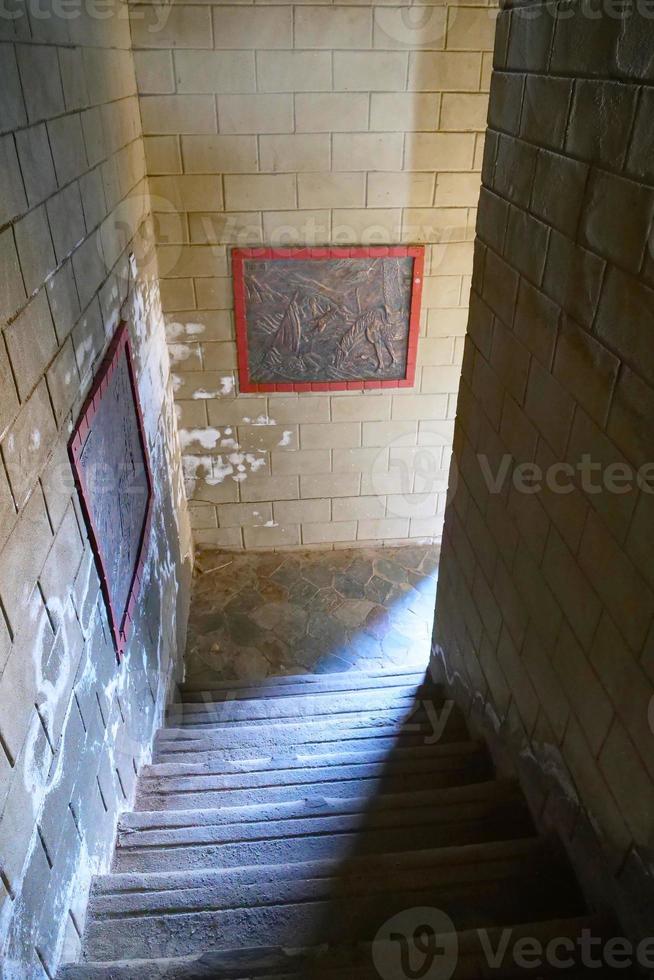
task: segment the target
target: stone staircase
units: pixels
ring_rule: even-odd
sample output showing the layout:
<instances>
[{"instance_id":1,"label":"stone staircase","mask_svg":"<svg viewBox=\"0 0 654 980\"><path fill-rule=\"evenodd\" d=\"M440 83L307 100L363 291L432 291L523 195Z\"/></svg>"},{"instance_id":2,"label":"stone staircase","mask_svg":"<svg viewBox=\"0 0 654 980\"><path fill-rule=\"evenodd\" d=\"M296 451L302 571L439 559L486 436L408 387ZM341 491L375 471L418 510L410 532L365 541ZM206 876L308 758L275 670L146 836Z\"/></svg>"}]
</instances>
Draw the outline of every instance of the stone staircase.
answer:
<instances>
[{"instance_id":1,"label":"stone staircase","mask_svg":"<svg viewBox=\"0 0 654 980\"><path fill-rule=\"evenodd\" d=\"M140 776L136 809L122 817L112 873L94 881L81 962L61 969L64 980L189 980L197 978L238 978L399 980L403 977L448 978L585 975L577 954L571 969L520 969L513 954L514 943L526 936L547 944L552 938L578 938L584 929L602 937L608 923L587 913L577 885L556 844L537 836L517 784L495 777L485 746L471 739L462 715L423 674L398 670L330 675L302 675L218 684L209 694L185 687L157 739L154 762ZM434 954L425 942L432 919L443 928L431 973L413 967ZM505 927L512 929L504 957L493 967L484 949L497 949Z\"/></svg>"}]
</instances>

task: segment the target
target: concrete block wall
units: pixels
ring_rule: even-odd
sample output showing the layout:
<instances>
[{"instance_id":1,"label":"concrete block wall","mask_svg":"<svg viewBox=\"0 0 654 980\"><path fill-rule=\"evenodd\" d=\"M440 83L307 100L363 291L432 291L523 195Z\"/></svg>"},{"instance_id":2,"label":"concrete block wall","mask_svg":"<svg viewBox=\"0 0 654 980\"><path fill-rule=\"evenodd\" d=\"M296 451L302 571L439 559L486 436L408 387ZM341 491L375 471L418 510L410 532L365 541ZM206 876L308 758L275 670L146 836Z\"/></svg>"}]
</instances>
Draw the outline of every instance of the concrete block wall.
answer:
<instances>
[{"instance_id":1,"label":"concrete block wall","mask_svg":"<svg viewBox=\"0 0 654 980\"><path fill-rule=\"evenodd\" d=\"M473 257L473 231L479 190L495 10L478 2L413 6L402 3L183 3L169 9L141 3L131 6L131 24L148 170L158 231L158 255L195 540L200 546L234 548L336 547L440 537ZM238 394L229 249L234 245L369 244L422 242L428 250L416 387L391 394L382 392L254 396Z\"/></svg>"},{"instance_id":2,"label":"concrete block wall","mask_svg":"<svg viewBox=\"0 0 654 980\"><path fill-rule=\"evenodd\" d=\"M0 18L0 152L2 163L0 214L0 975L8 980L43 980L54 977L60 956L76 957L90 876L108 867L118 812L129 807L139 765L146 760L178 654L178 632L183 635L190 549L162 311L159 303L138 102L126 7L118 2L95 15L93 5L68 6L62 18L60 5L4 9ZM97 367L123 311L130 323L156 488L153 532L135 630L121 667L116 663L96 572L67 457L67 441ZM130 270L128 252L136 252L136 269Z\"/></svg>"},{"instance_id":3,"label":"concrete block wall","mask_svg":"<svg viewBox=\"0 0 654 980\"><path fill-rule=\"evenodd\" d=\"M562 834L590 891L618 907L634 932L652 935L652 827L654 823L654 489L652 478L654 390L654 277L652 223L654 212L654 21L642 5L609 9L599 4L560 2L504 8L499 18L477 234L472 297L454 439L455 454L446 519L436 617L434 667L468 704L470 714L506 748L526 781L536 814Z\"/></svg>"}]
</instances>

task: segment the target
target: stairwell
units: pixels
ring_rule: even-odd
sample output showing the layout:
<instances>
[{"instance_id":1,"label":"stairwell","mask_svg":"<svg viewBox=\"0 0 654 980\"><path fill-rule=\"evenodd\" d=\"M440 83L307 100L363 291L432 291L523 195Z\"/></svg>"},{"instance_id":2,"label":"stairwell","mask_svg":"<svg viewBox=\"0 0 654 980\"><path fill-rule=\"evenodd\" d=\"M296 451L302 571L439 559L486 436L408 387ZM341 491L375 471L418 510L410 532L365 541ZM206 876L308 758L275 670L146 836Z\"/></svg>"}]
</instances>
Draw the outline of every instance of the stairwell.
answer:
<instances>
[{"instance_id":1,"label":"stairwell","mask_svg":"<svg viewBox=\"0 0 654 980\"><path fill-rule=\"evenodd\" d=\"M517 783L496 776L485 746L471 738L462 714L424 674L398 669L330 675L279 676L256 682L221 682L209 693L185 686L157 738L153 762L140 776L135 810L121 819L112 872L94 881L81 963L61 968L59 980L189 980L197 978L351 978L393 980L404 977L449 978L585 975L577 940L583 935L600 938L608 927L604 919L589 914L573 876L555 842L538 837ZM566 943L565 970L559 947L557 961L526 969L516 951L521 941ZM488 960L505 935L509 937L497 963ZM439 925L437 943L429 942L429 925Z\"/></svg>"}]
</instances>

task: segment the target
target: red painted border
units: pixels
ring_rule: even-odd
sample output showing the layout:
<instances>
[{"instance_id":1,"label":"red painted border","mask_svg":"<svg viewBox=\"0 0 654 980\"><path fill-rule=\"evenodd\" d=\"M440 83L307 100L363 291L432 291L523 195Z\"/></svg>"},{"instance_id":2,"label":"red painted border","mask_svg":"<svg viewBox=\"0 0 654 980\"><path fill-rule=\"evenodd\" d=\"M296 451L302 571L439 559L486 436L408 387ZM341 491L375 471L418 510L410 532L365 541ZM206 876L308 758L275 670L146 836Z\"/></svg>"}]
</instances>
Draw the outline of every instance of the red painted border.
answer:
<instances>
[{"instance_id":1,"label":"red painted border","mask_svg":"<svg viewBox=\"0 0 654 980\"><path fill-rule=\"evenodd\" d=\"M239 382L239 390L244 393L261 392L288 392L350 390L408 387L412 387L415 380L416 362L424 269L424 258L425 250L423 246L376 246L370 247L275 248L236 248L232 250L233 282ZM404 257L414 257L414 266L410 313L406 373L404 378L397 380L372 380L329 382L314 382L262 383L251 380L249 373L244 275L244 261L249 260L319 260L323 259Z\"/></svg>"},{"instance_id":2,"label":"red painted border","mask_svg":"<svg viewBox=\"0 0 654 980\"><path fill-rule=\"evenodd\" d=\"M118 658L120 660L126 647L133 624L134 611L141 584L152 520L153 498L153 479L145 435L143 418L133 366L132 352L127 322L122 321L119 325L97 374L68 445L69 454L94 556ZM112 602L98 533L90 507L88 490L79 462L84 442L113 375L123 354L126 359L137 418L139 437L143 453L148 490L148 498L136 565L125 610L116 610Z\"/></svg>"}]
</instances>

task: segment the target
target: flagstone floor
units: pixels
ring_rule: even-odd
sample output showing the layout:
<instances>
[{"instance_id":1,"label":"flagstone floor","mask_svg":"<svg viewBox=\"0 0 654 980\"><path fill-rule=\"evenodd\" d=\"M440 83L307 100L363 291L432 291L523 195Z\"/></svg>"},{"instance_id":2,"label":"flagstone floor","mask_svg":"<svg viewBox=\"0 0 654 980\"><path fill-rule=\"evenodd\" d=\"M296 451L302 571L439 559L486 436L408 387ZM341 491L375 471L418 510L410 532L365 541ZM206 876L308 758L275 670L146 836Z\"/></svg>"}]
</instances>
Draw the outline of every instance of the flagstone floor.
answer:
<instances>
[{"instance_id":1,"label":"flagstone floor","mask_svg":"<svg viewBox=\"0 0 654 980\"><path fill-rule=\"evenodd\" d=\"M221 552L203 552L198 558L191 610L187 654L187 681L195 685L233 678L259 679L274 674L313 672L336 672L402 665L428 665L437 579L438 549L434 545L396 548L238 554Z\"/></svg>"}]
</instances>

